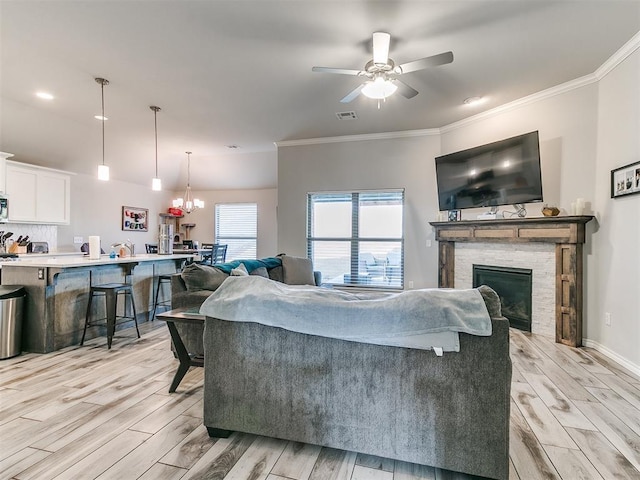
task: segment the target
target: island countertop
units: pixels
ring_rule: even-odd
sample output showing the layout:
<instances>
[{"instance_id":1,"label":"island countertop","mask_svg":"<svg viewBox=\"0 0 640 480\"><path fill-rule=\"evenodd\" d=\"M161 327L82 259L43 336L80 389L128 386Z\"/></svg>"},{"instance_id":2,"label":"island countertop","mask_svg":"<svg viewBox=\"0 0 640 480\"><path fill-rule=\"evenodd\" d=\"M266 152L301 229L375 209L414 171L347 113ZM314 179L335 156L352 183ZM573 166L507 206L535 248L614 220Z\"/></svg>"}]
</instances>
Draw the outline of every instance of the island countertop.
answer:
<instances>
[{"instance_id":1,"label":"island countertop","mask_svg":"<svg viewBox=\"0 0 640 480\"><path fill-rule=\"evenodd\" d=\"M174 254L170 255L150 254L141 254L133 256L110 258L109 255L103 255L98 259L92 260L87 256L66 256L51 258L23 257L19 257L20 260L3 262L5 266L18 267L36 267L40 268L47 267L70 268L118 264L135 263L166 260L185 260L193 258L194 254Z\"/></svg>"}]
</instances>

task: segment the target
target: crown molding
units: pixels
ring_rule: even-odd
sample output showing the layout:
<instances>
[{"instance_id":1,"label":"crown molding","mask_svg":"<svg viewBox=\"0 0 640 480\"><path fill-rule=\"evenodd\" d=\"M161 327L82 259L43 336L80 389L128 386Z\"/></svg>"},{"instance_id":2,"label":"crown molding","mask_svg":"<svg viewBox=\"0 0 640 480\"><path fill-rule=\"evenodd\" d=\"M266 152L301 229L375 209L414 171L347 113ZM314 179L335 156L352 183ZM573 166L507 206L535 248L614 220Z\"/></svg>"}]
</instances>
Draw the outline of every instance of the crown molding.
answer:
<instances>
[{"instance_id":1,"label":"crown molding","mask_svg":"<svg viewBox=\"0 0 640 480\"><path fill-rule=\"evenodd\" d=\"M638 32L624 45L608 59L596 70L595 75L599 81L603 78L639 48L640 48L640 32Z\"/></svg>"},{"instance_id":2,"label":"crown molding","mask_svg":"<svg viewBox=\"0 0 640 480\"><path fill-rule=\"evenodd\" d=\"M429 136L436 136L440 134L440 129L436 128L432 129L410 130L405 131L389 132L370 134L361 134L308 139L294 140L274 142L277 147L303 146L310 145L364 141L373 140Z\"/></svg>"},{"instance_id":3,"label":"crown molding","mask_svg":"<svg viewBox=\"0 0 640 480\"><path fill-rule=\"evenodd\" d=\"M598 80L595 74L589 74L584 76L527 96L518 99L486 111L447 125L440 128L440 133L445 133L508 111L562 94L597 82Z\"/></svg>"}]
</instances>

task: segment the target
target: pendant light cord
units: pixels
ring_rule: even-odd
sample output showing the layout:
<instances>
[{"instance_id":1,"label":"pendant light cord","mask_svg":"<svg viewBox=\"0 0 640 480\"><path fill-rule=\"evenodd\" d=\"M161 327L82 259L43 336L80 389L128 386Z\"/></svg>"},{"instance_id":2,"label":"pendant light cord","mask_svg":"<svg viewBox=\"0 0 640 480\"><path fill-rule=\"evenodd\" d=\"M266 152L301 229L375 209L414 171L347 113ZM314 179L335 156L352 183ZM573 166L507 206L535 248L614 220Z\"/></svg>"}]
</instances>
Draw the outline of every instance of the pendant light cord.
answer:
<instances>
[{"instance_id":1,"label":"pendant light cord","mask_svg":"<svg viewBox=\"0 0 640 480\"><path fill-rule=\"evenodd\" d=\"M101 83L101 90L102 112L102 161L103 159L102 164L104 167L105 163L105 123L104 100L104 80L103 80L99 83Z\"/></svg>"},{"instance_id":2,"label":"pendant light cord","mask_svg":"<svg viewBox=\"0 0 640 480\"><path fill-rule=\"evenodd\" d=\"M186 152L188 155L188 174L187 187L190 187L190 156L191 152Z\"/></svg>"},{"instance_id":3,"label":"pendant light cord","mask_svg":"<svg viewBox=\"0 0 640 480\"><path fill-rule=\"evenodd\" d=\"M157 153L158 151L157 144L158 146L157 137L157 111L160 109L156 107L154 109L153 107L154 113L154 118L155 140L155 177L158 178L158 157Z\"/></svg>"}]
</instances>

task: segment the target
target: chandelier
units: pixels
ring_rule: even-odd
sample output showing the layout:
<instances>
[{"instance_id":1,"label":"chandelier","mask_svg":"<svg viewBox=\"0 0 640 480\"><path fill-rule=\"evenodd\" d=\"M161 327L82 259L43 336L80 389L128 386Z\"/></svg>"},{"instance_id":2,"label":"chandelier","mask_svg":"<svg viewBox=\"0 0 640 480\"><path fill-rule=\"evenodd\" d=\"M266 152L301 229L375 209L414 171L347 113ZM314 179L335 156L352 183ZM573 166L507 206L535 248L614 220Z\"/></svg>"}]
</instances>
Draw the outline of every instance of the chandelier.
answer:
<instances>
[{"instance_id":1,"label":"chandelier","mask_svg":"<svg viewBox=\"0 0 640 480\"><path fill-rule=\"evenodd\" d=\"M191 190L190 183L190 156L192 152L185 152L188 156L187 181L187 185L184 197L173 200L172 203L173 207L180 208L188 214L194 210L200 208L204 208L204 201L194 198Z\"/></svg>"}]
</instances>

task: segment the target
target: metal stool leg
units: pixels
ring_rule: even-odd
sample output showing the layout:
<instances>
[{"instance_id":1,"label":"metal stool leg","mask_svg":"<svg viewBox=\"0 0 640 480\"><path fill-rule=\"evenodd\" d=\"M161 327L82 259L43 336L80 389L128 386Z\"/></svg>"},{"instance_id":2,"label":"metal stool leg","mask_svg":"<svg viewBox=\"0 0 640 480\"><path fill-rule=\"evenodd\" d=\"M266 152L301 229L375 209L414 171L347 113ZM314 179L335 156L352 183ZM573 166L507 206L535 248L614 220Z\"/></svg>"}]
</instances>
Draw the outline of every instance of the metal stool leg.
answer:
<instances>
[{"instance_id":1,"label":"metal stool leg","mask_svg":"<svg viewBox=\"0 0 640 480\"><path fill-rule=\"evenodd\" d=\"M152 321L155 319L156 311L158 303L159 295L162 283L162 281L160 277L158 277L158 281L155 294L154 305L153 311L151 319Z\"/></svg>"},{"instance_id":2,"label":"metal stool leg","mask_svg":"<svg viewBox=\"0 0 640 480\"><path fill-rule=\"evenodd\" d=\"M80 344L82 347L86 334L87 328L89 325L90 320L92 303L93 297L93 293L90 289L88 304L85 319L85 323L82 338Z\"/></svg>"},{"instance_id":3,"label":"metal stool leg","mask_svg":"<svg viewBox=\"0 0 640 480\"><path fill-rule=\"evenodd\" d=\"M114 290L105 291L106 311L107 333L107 341L108 349L112 348L111 347L112 341L115 331L116 314L117 304L117 294Z\"/></svg>"},{"instance_id":4,"label":"metal stool leg","mask_svg":"<svg viewBox=\"0 0 640 480\"><path fill-rule=\"evenodd\" d=\"M137 333L137 337L140 338L140 334L138 326L136 309L135 307L134 294L133 287L130 287L129 292L130 297L131 299L131 303L133 315L134 322Z\"/></svg>"}]
</instances>

